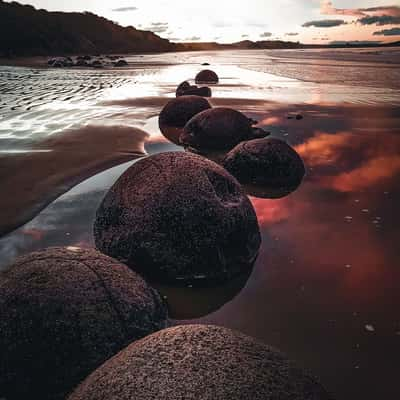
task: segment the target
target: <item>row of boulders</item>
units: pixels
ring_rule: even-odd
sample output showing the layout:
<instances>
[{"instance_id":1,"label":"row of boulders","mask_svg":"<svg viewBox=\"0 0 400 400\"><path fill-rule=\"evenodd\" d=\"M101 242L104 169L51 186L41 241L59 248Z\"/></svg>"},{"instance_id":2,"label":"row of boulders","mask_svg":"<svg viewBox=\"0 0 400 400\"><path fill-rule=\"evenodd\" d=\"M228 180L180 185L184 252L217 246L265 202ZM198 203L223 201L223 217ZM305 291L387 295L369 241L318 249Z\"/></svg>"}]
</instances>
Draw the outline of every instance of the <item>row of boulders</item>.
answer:
<instances>
[{"instance_id":1,"label":"row of boulders","mask_svg":"<svg viewBox=\"0 0 400 400\"><path fill-rule=\"evenodd\" d=\"M213 108L208 100L200 96L200 91L196 96L183 94L167 103L162 110L159 117L159 127L164 136L176 144L183 146L186 150L207 156L217 161L243 184L252 186L251 194L258 194L262 197L268 197L268 189L271 193L271 197L277 197L285 195L296 189L300 184L305 173L303 161L294 149L285 142L276 138L266 138L270 133L257 126L257 122L234 109L218 107ZM190 86L187 81L178 86L177 92L186 87ZM258 190L255 186L264 186ZM210 79L215 79L212 74Z\"/></svg>"},{"instance_id":2,"label":"row of boulders","mask_svg":"<svg viewBox=\"0 0 400 400\"><path fill-rule=\"evenodd\" d=\"M297 367L279 352L244 335L219 327L194 325L164 329L168 323L168 299L159 294L152 286L187 287L214 287L231 281L244 274L249 275L262 241L254 208L239 183L227 170L233 154L228 154L226 168L199 155L188 152L169 152L148 157L137 162L122 175L106 195L97 212L94 227L95 245L111 258L94 250L71 247L49 249L20 258L0 278L0 396L12 400L31 398L54 400L65 399L70 392L69 400L192 399L274 399L323 400L331 398L315 379ZM241 142L255 134L252 128L253 122L243 115L224 110L197 118L199 126L193 133L199 137L192 145L209 147L214 140L222 147L220 135L230 144L226 147L250 145L240 151L261 159L259 165L246 156L243 165L255 171L255 175L268 174L265 163L279 163L283 169L282 156L262 161L270 153L287 151L285 147L260 145L254 140ZM205 111L214 110L204 98L184 95L181 111L173 117L174 124L181 125L196 116L194 104L201 104ZM234 124L241 128L235 133Z\"/></svg>"},{"instance_id":3,"label":"row of boulders","mask_svg":"<svg viewBox=\"0 0 400 400\"><path fill-rule=\"evenodd\" d=\"M128 66L128 62L119 56L107 55L109 56L94 56L87 55L83 56L78 56L73 58L69 57L58 57L48 60L48 66L55 68L85 67L92 68L117 67L121 67Z\"/></svg>"}]
</instances>

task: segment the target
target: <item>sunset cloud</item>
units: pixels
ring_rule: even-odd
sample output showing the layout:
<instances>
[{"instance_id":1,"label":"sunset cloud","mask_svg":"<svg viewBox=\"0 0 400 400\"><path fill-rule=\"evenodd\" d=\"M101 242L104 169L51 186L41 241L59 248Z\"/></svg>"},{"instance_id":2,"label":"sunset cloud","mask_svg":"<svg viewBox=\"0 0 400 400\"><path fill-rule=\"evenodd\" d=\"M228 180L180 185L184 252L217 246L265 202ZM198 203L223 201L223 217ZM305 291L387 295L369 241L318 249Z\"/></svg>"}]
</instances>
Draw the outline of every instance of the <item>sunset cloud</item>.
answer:
<instances>
[{"instance_id":1,"label":"sunset cloud","mask_svg":"<svg viewBox=\"0 0 400 400\"><path fill-rule=\"evenodd\" d=\"M400 17L388 15L383 15L381 16L367 16L357 20L357 22L363 25L371 25L375 24L380 26L385 25L389 25L400 24Z\"/></svg>"},{"instance_id":2,"label":"sunset cloud","mask_svg":"<svg viewBox=\"0 0 400 400\"><path fill-rule=\"evenodd\" d=\"M327 20L322 20L310 21L303 24L302 27L310 27L327 28L334 27L342 25L344 25L347 23L343 20L337 19L325 19Z\"/></svg>"},{"instance_id":3,"label":"sunset cloud","mask_svg":"<svg viewBox=\"0 0 400 400\"><path fill-rule=\"evenodd\" d=\"M391 29L387 29L379 31L374 32L373 35L393 36L395 36L400 35L400 28L393 28Z\"/></svg>"},{"instance_id":4,"label":"sunset cloud","mask_svg":"<svg viewBox=\"0 0 400 400\"><path fill-rule=\"evenodd\" d=\"M400 16L400 6L381 6L365 8L337 8L333 6L333 2L329 0L321 0L320 13L323 15L338 15L353 16L362 17L370 15L379 15L395 16Z\"/></svg>"}]
</instances>

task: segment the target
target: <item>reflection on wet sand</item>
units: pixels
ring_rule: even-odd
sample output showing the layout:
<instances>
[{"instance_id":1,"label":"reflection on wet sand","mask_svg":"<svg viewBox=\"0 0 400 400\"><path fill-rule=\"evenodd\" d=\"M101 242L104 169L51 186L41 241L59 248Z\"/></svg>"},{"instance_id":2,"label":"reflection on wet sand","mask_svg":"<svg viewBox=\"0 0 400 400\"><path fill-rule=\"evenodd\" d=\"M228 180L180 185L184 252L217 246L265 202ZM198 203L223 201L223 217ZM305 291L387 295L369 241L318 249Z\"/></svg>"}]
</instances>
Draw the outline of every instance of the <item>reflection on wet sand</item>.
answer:
<instances>
[{"instance_id":1,"label":"reflection on wet sand","mask_svg":"<svg viewBox=\"0 0 400 400\"><path fill-rule=\"evenodd\" d=\"M400 136L395 134L399 121L398 111L392 109L356 108L348 107L303 107L305 118L301 123L285 119L281 113L282 125L274 127L274 134L283 136L288 131L290 140L304 159L308 170L305 180L299 189L288 197L278 200L267 200L252 198L263 233L263 247L254 271L242 293L227 306L200 322L220 323L258 337L284 350L319 374L338 399L393 397L397 390L395 386L398 355L400 351L399 287L400 273L398 268L400 256L397 244L400 223L397 205L400 200L399 178ZM262 314L254 310L255 304L262 304Z\"/></svg>"},{"instance_id":2,"label":"reflection on wet sand","mask_svg":"<svg viewBox=\"0 0 400 400\"><path fill-rule=\"evenodd\" d=\"M29 220L48 204L70 188L97 172L144 155L144 140L148 134L135 128L122 126L86 126L48 139L35 146L34 150L38 148L51 150L46 152L32 152L9 155L5 154L0 157L0 177L3 193L13 193L13 196L2 196L0 200L0 235L6 234Z\"/></svg>"},{"instance_id":3,"label":"reflection on wet sand","mask_svg":"<svg viewBox=\"0 0 400 400\"><path fill-rule=\"evenodd\" d=\"M151 285L156 288L165 299L168 306L169 315L172 319L181 320L199 318L203 317L216 311L237 296L245 286L251 274L251 270L244 273L221 285L212 287L194 287L190 285L187 287L174 287L151 282Z\"/></svg>"}]
</instances>

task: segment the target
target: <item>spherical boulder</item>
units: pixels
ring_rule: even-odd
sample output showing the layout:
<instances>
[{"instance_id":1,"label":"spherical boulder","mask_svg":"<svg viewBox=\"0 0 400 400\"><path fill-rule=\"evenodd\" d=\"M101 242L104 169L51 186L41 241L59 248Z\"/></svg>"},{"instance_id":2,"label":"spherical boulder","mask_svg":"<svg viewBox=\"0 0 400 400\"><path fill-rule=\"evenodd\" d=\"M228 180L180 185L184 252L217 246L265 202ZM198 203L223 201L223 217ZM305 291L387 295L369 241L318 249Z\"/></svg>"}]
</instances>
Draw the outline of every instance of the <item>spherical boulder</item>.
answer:
<instances>
[{"instance_id":1,"label":"spherical boulder","mask_svg":"<svg viewBox=\"0 0 400 400\"><path fill-rule=\"evenodd\" d=\"M194 116L200 112L211 108L210 103L205 98L194 95L189 96L180 96L168 102L162 110L159 116L159 127L164 136L175 144L179 144L179 138L186 123Z\"/></svg>"},{"instance_id":2,"label":"spherical boulder","mask_svg":"<svg viewBox=\"0 0 400 400\"><path fill-rule=\"evenodd\" d=\"M104 364L94 372L69 396L68 400L129 400L133 398L143 400L157 399L170 400L186 399L199 400L327 400L332 398L315 378L297 366L279 351L243 334L221 327L206 325L187 325L170 328L151 335L129 346Z\"/></svg>"},{"instance_id":3,"label":"spherical boulder","mask_svg":"<svg viewBox=\"0 0 400 400\"><path fill-rule=\"evenodd\" d=\"M155 290L150 287L141 277L127 267L95 250L67 247L49 249L29 254L18 259L12 267L0 275L0 397L4 396L8 400L21 399L64 399L67 394L90 373L105 361L130 343L158 330L165 328L167 319L166 307Z\"/></svg>"},{"instance_id":4,"label":"spherical boulder","mask_svg":"<svg viewBox=\"0 0 400 400\"><path fill-rule=\"evenodd\" d=\"M217 107L205 110L197 114L187 122L180 137L180 143L184 146L200 151L221 150L230 150L239 143L256 137L269 135L268 133L257 128L252 127L254 121L238 111L230 108Z\"/></svg>"},{"instance_id":5,"label":"spherical boulder","mask_svg":"<svg viewBox=\"0 0 400 400\"><path fill-rule=\"evenodd\" d=\"M201 71L196 75L195 80L196 84L208 83L209 84L215 84L219 82L219 77L214 71L206 69Z\"/></svg>"},{"instance_id":6,"label":"spherical boulder","mask_svg":"<svg viewBox=\"0 0 400 400\"><path fill-rule=\"evenodd\" d=\"M94 227L94 235L97 248L101 251L120 260L132 268L139 271L152 281L182 285L192 284L202 286L218 284L226 281L251 268L257 256L261 240L257 218L252 205L236 180L219 165L200 156L182 152L167 152L145 158L137 162L125 172L110 190L97 211Z\"/></svg>"},{"instance_id":7,"label":"spherical boulder","mask_svg":"<svg viewBox=\"0 0 400 400\"><path fill-rule=\"evenodd\" d=\"M294 149L285 142L279 139L273 138L265 138L242 142L227 154L223 162L224 167L243 184L248 184L261 185L276 189L283 188L293 189L299 186L305 174L305 168L302 159Z\"/></svg>"},{"instance_id":8,"label":"spherical boulder","mask_svg":"<svg viewBox=\"0 0 400 400\"><path fill-rule=\"evenodd\" d=\"M176 93L176 97L191 95L199 96L204 97L211 97L212 93L210 88L208 87L199 87L195 85L191 85L186 81L180 84L177 88Z\"/></svg>"}]
</instances>

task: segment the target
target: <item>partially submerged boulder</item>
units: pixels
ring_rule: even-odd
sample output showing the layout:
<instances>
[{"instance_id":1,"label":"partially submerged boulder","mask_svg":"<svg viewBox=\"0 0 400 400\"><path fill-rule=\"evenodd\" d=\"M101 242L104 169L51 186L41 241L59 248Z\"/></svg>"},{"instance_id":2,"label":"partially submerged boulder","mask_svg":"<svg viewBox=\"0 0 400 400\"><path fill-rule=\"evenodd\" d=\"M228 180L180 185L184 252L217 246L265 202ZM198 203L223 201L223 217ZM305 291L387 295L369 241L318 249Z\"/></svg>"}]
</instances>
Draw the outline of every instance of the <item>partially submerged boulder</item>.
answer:
<instances>
[{"instance_id":1,"label":"partially submerged boulder","mask_svg":"<svg viewBox=\"0 0 400 400\"><path fill-rule=\"evenodd\" d=\"M301 158L295 150L285 142L276 138L262 138L241 143L228 153L223 162L224 167L243 184L249 184L260 185L275 189L285 188L289 190L293 190L299 186L304 176L305 172L304 164Z\"/></svg>"},{"instance_id":2,"label":"partially submerged boulder","mask_svg":"<svg viewBox=\"0 0 400 400\"><path fill-rule=\"evenodd\" d=\"M176 97L178 97L188 95L193 95L205 97L211 97L212 93L210 88L208 87L199 87L195 85L191 85L186 81L180 84L177 88L176 93Z\"/></svg>"},{"instance_id":3,"label":"partially submerged boulder","mask_svg":"<svg viewBox=\"0 0 400 400\"><path fill-rule=\"evenodd\" d=\"M0 274L0 397L4 396L8 400L21 399L64 399L67 394L92 371L131 342L165 327L167 316L166 307L155 290L150 287L141 277L127 267L95 250L68 247L64 248L52 248L20 257L11 268Z\"/></svg>"},{"instance_id":4,"label":"partially submerged boulder","mask_svg":"<svg viewBox=\"0 0 400 400\"><path fill-rule=\"evenodd\" d=\"M205 98L197 96L180 96L179 98L173 99L166 104L159 115L159 126L160 130L164 135L166 137L174 143L179 144L179 138L186 123L194 116L202 111L211 108L210 103Z\"/></svg>"},{"instance_id":5,"label":"partially submerged boulder","mask_svg":"<svg viewBox=\"0 0 400 400\"><path fill-rule=\"evenodd\" d=\"M259 128L253 128L254 121L245 116L244 114L234 109L218 107L206 110L199 113L189 120L184 129L180 137L180 141L182 145L199 151L220 150L230 150L240 142L258 137L263 137L268 135L268 133Z\"/></svg>"},{"instance_id":6,"label":"partially submerged boulder","mask_svg":"<svg viewBox=\"0 0 400 400\"><path fill-rule=\"evenodd\" d=\"M97 211L94 227L94 235L97 248L106 254L116 258L144 275L151 281L179 285L191 284L201 286L216 285L227 281L251 268L257 256L261 240L256 214L251 203L236 180L220 166L200 156L182 152L167 152L148 157L137 162L125 172L110 190Z\"/></svg>"},{"instance_id":7,"label":"partially submerged boulder","mask_svg":"<svg viewBox=\"0 0 400 400\"><path fill-rule=\"evenodd\" d=\"M205 84L203 83L211 84L215 84L219 82L219 77L214 71L207 69L201 71L196 75L195 80L196 84Z\"/></svg>"},{"instance_id":8,"label":"partially submerged boulder","mask_svg":"<svg viewBox=\"0 0 400 400\"><path fill-rule=\"evenodd\" d=\"M183 399L204 400L326 400L333 399L317 381L317 380L277 350L243 334L221 327L206 325L188 325L169 328L149 336L127 347L93 373L69 396L68 400L129 400L133 399L148 400L152 399L173 400Z\"/></svg>"}]
</instances>

